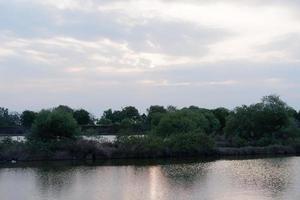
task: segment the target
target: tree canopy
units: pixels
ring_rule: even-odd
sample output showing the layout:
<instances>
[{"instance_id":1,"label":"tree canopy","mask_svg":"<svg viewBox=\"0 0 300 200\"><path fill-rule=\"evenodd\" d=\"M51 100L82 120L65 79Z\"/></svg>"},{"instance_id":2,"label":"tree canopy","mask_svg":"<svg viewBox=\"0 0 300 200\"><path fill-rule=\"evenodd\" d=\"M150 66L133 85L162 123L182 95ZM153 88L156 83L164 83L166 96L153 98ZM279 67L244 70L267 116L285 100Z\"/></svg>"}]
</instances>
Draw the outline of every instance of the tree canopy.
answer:
<instances>
[{"instance_id":1,"label":"tree canopy","mask_svg":"<svg viewBox=\"0 0 300 200\"><path fill-rule=\"evenodd\" d=\"M76 121L73 117L71 113L62 110L58 110L54 109L55 110L43 110L39 112L36 119L33 124L32 128L32 132L30 136L29 137L30 139L39 140L56 140L66 138L73 138L78 134L79 128L78 130L78 125Z\"/></svg>"},{"instance_id":2,"label":"tree canopy","mask_svg":"<svg viewBox=\"0 0 300 200\"><path fill-rule=\"evenodd\" d=\"M272 95L263 97L261 102L249 106L243 105L245 106L237 107L229 116L226 124L225 131L226 135L230 138L234 138L238 137L243 140L247 141L251 144L260 143L265 143L269 144L274 143L285 140L291 137L295 137L298 131L295 125L295 119L294 119L291 111L292 109L276 95Z\"/></svg>"},{"instance_id":3,"label":"tree canopy","mask_svg":"<svg viewBox=\"0 0 300 200\"><path fill-rule=\"evenodd\" d=\"M27 111L23 111L23 114L22 112L20 119L21 117L21 123L24 127L29 128L31 128L32 125L37 116L37 113L32 111L26 110Z\"/></svg>"},{"instance_id":4,"label":"tree canopy","mask_svg":"<svg viewBox=\"0 0 300 200\"><path fill-rule=\"evenodd\" d=\"M76 110L73 112L73 116L79 125L84 125L93 124L93 121L89 112L83 109L78 109L80 110Z\"/></svg>"},{"instance_id":5,"label":"tree canopy","mask_svg":"<svg viewBox=\"0 0 300 200\"><path fill-rule=\"evenodd\" d=\"M10 111L6 108L0 107L0 127L11 126L15 126L20 125L20 118L18 114L17 113L13 113L9 112Z\"/></svg>"}]
</instances>

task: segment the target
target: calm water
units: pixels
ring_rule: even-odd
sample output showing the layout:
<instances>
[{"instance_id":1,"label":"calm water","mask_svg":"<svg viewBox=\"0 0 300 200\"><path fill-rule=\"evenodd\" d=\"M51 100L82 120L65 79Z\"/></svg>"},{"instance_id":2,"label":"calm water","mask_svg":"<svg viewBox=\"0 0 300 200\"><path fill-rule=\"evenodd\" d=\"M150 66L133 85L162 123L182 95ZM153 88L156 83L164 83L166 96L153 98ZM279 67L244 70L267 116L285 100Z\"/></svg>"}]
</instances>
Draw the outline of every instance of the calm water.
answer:
<instances>
[{"instance_id":1,"label":"calm water","mask_svg":"<svg viewBox=\"0 0 300 200\"><path fill-rule=\"evenodd\" d=\"M169 200L178 199L186 200L190 199L219 200L234 200L271 199L300 200L300 157L287 157L285 158L272 158L237 160L193 161L186 161L182 163L167 161L160 163L139 163L135 162L122 164L73 165L61 164L49 164L25 166L2 166L0 169L0 200L7 200L101 200L123 200L159 200Z\"/></svg>"}]
</instances>

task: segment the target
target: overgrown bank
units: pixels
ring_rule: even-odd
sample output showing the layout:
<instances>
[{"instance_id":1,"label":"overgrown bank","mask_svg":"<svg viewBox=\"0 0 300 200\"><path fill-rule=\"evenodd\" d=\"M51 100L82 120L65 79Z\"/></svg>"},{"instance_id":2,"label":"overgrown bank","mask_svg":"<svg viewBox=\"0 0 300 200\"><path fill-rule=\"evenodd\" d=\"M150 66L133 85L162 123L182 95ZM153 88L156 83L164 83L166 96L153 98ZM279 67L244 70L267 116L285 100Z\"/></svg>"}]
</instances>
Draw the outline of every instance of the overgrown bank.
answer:
<instances>
[{"instance_id":1,"label":"overgrown bank","mask_svg":"<svg viewBox=\"0 0 300 200\"><path fill-rule=\"evenodd\" d=\"M9 140L2 141L0 145L0 162L23 161L78 160L94 160L115 159L126 158L124 159L135 158L180 158L204 156L237 156L260 155L300 155L300 145L282 146L284 145L273 145L262 147L216 147L213 143L213 141L208 142L202 142L206 140L192 141L193 145L190 144L191 140L185 140L185 138L181 136L164 141L156 137L126 137L128 136L119 138L115 143L102 143L94 141L89 141L80 139L74 140L64 140L57 142L16 142Z\"/></svg>"}]
</instances>

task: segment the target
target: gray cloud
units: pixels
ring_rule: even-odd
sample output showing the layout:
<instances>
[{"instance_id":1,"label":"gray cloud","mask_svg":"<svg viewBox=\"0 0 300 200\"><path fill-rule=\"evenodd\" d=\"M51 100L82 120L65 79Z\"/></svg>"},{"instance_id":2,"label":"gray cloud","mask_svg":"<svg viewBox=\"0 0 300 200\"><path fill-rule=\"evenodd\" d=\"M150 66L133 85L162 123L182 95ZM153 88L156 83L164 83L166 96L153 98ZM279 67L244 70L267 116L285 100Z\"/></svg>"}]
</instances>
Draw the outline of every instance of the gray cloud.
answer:
<instances>
[{"instance_id":1,"label":"gray cloud","mask_svg":"<svg viewBox=\"0 0 300 200\"><path fill-rule=\"evenodd\" d=\"M300 89L299 77L300 73L299 53L300 35L300 19L297 13L299 1L252 1L248 0L238 1L229 0L209 1L134 1L91 1L76 0L70 1L46 0L13 0L8 2L0 2L0 106L6 106L16 110L27 108L37 109L54 106L58 104L68 104L75 107L84 107L97 114L102 110L109 107L117 108L127 105L136 105L143 110L151 104L186 106L192 104L204 107L226 106L231 107L245 103L251 103L257 100L263 95L277 93L285 97L292 106L299 107L300 96L295 93Z\"/></svg>"}]
</instances>

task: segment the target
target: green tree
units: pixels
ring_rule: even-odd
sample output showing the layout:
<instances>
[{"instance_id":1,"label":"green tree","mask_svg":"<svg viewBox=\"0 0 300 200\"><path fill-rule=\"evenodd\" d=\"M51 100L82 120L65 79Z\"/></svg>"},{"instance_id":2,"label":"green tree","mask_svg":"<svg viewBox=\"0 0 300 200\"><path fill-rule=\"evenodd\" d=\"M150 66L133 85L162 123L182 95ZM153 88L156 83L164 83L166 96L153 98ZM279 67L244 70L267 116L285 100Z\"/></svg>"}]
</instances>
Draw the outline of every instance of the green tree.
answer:
<instances>
[{"instance_id":1,"label":"green tree","mask_svg":"<svg viewBox=\"0 0 300 200\"><path fill-rule=\"evenodd\" d=\"M57 107L53 109L56 110L69 113L73 114L74 110L68 106L64 105L60 105Z\"/></svg>"},{"instance_id":2,"label":"green tree","mask_svg":"<svg viewBox=\"0 0 300 200\"><path fill-rule=\"evenodd\" d=\"M212 151L214 147L214 141L212 138L205 134L200 132L201 133L195 132L189 132L191 133L182 134L178 134L170 136L167 140L167 145L170 149L172 151L178 153L190 153L188 154L195 153L206 153Z\"/></svg>"},{"instance_id":3,"label":"green tree","mask_svg":"<svg viewBox=\"0 0 300 200\"><path fill-rule=\"evenodd\" d=\"M73 117L71 113L63 111L64 110L59 110L53 109L55 110L42 110L42 111L38 113L37 117L32 126L32 132L30 136L29 135L29 139L38 140L48 141L51 140L56 140L66 138L73 138L78 134L79 128L78 130L78 125L76 121Z\"/></svg>"},{"instance_id":4,"label":"green tree","mask_svg":"<svg viewBox=\"0 0 300 200\"><path fill-rule=\"evenodd\" d=\"M295 118L299 123L300 121L300 112L299 110L295 117Z\"/></svg>"},{"instance_id":5,"label":"green tree","mask_svg":"<svg viewBox=\"0 0 300 200\"><path fill-rule=\"evenodd\" d=\"M167 112L176 112L177 110L178 109L174 106L170 105L168 106L167 107Z\"/></svg>"},{"instance_id":6,"label":"green tree","mask_svg":"<svg viewBox=\"0 0 300 200\"><path fill-rule=\"evenodd\" d=\"M131 134L135 131L134 130L136 123L134 120L127 118L126 118L122 120L120 124L120 132L123 134Z\"/></svg>"},{"instance_id":7,"label":"green tree","mask_svg":"<svg viewBox=\"0 0 300 200\"><path fill-rule=\"evenodd\" d=\"M156 132L159 136L168 137L173 134L183 133L187 133L191 131L196 129L197 125L193 120L185 116L178 113L173 113L175 114L169 114L163 117L162 118L156 128Z\"/></svg>"},{"instance_id":8,"label":"green tree","mask_svg":"<svg viewBox=\"0 0 300 200\"><path fill-rule=\"evenodd\" d=\"M148 130L149 130L158 125L159 122L163 115L167 113L167 110L162 106L156 105L152 105L154 106L149 106L151 107L147 109L147 113L146 126Z\"/></svg>"},{"instance_id":9,"label":"green tree","mask_svg":"<svg viewBox=\"0 0 300 200\"><path fill-rule=\"evenodd\" d=\"M153 105L152 107L151 105L149 109L147 109L149 119L150 118L153 117L151 116L157 113L167 113L167 110L162 106L157 105Z\"/></svg>"},{"instance_id":10,"label":"green tree","mask_svg":"<svg viewBox=\"0 0 300 200\"><path fill-rule=\"evenodd\" d=\"M237 107L229 116L226 124L225 131L226 135L230 138L239 137L244 140L251 144L255 144L263 140L263 144L268 144L282 142L290 137L294 137L297 132L292 114L291 108L276 95L272 95L263 97L261 102L259 103L248 106Z\"/></svg>"},{"instance_id":11,"label":"green tree","mask_svg":"<svg viewBox=\"0 0 300 200\"><path fill-rule=\"evenodd\" d=\"M125 107L121 110L112 111L111 109L104 111L104 112L101 118L97 123L97 124L104 125L111 125L116 127L120 127L120 131L124 133L132 133L136 134L136 133L141 131L144 126L144 119L140 116L139 112L135 107L131 106L126 106L128 107Z\"/></svg>"},{"instance_id":12,"label":"green tree","mask_svg":"<svg viewBox=\"0 0 300 200\"><path fill-rule=\"evenodd\" d=\"M98 122L96 123L98 124L102 124L103 122L105 123L110 122L114 124L115 123L120 123L124 118L123 113L120 111L112 111L112 109L107 109L109 110L104 111L102 116Z\"/></svg>"},{"instance_id":13,"label":"green tree","mask_svg":"<svg viewBox=\"0 0 300 200\"><path fill-rule=\"evenodd\" d=\"M122 120L126 119L126 118L134 120L138 120L140 119L140 115L138 110L134 107L132 106L128 106L124 108L123 108L121 112L122 114L121 113L122 117Z\"/></svg>"},{"instance_id":14,"label":"green tree","mask_svg":"<svg viewBox=\"0 0 300 200\"><path fill-rule=\"evenodd\" d=\"M9 112L10 111L6 108L0 107L0 127L7 126L15 126L20 125L20 118L18 114L17 113L13 113Z\"/></svg>"},{"instance_id":15,"label":"green tree","mask_svg":"<svg viewBox=\"0 0 300 200\"><path fill-rule=\"evenodd\" d=\"M22 126L26 127L27 128L31 128L32 125L37 116L37 113L32 111L26 110L27 111L23 111L23 114L22 112L20 119L21 117L21 122Z\"/></svg>"},{"instance_id":16,"label":"green tree","mask_svg":"<svg viewBox=\"0 0 300 200\"><path fill-rule=\"evenodd\" d=\"M219 120L220 124L220 128L218 132L222 134L223 134L223 129L225 128L226 124L226 120L230 113L231 112L227 109L222 107L216 109L215 110L214 108L213 113L218 120Z\"/></svg>"},{"instance_id":17,"label":"green tree","mask_svg":"<svg viewBox=\"0 0 300 200\"><path fill-rule=\"evenodd\" d=\"M83 125L92 124L92 119L89 112L83 109L78 110L74 111L73 116L79 125Z\"/></svg>"}]
</instances>

